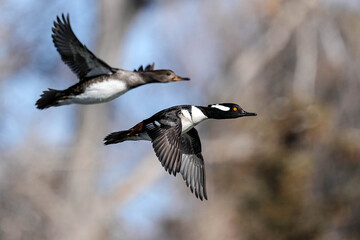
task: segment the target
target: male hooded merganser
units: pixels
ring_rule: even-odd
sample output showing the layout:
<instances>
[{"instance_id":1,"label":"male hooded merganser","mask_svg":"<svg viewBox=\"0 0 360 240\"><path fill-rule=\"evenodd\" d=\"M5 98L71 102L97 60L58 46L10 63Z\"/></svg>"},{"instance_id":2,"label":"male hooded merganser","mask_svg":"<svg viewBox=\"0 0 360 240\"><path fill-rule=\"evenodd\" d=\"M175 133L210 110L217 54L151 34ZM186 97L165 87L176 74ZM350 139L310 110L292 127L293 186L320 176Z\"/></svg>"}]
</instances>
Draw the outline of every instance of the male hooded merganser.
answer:
<instances>
[{"instance_id":1,"label":"male hooded merganser","mask_svg":"<svg viewBox=\"0 0 360 240\"><path fill-rule=\"evenodd\" d=\"M173 173L174 177L180 171L186 183L190 188L191 192L195 191L195 196L203 201L203 198L207 199L205 180L205 170L203 157L201 153L201 142L197 131L194 127L198 124L206 119L224 119L237 118L247 116L256 116L256 113L249 113L243 110L239 105L231 103L224 103L220 104L214 104L207 107L203 106L181 105L172 107L161 111L149 118L144 120L128 130L111 133L104 140L105 145L118 143L129 140L137 141L138 140L147 140L151 141L155 152L162 165L169 174Z\"/></svg>"},{"instance_id":2,"label":"male hooded merganser","mask_svg":"<svg viewBox=\"0 0 360 240\"><path fill-rule=\"evenodd\" d=\"M66 18L62 13L62 20L58 17L54 24L52 37L54 44L62 59L78 77L80 82L64 90L59 90L49 89L42 94L40 98L36 103L37 109L43 109L51 107L76 103L77 104L95 104L110 101L118 97L133 88L149 83L164 83L173 81L190 80L190 79L177 76L172 70L154 70L154 64L148 66L144 68L141 66L138 70L130 71L111 67L106 63L98 58L79 41L72 30L69 18L69 13Z\"/></svg>"}]
</instances>

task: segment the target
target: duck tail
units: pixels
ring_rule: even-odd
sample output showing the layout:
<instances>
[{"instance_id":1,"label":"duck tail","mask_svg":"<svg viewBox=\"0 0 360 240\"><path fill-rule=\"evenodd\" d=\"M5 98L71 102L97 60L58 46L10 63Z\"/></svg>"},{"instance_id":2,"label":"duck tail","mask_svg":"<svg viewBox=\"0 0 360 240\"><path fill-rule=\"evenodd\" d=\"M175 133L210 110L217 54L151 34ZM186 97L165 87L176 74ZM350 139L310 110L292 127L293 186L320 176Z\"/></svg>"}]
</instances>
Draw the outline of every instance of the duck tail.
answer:
<instances>
[{"instance_id":1,"label":"duck tail","mask_svg":"<svg viewBox=\"0 0 360 240\"><path fill-rule=\"evenodd\" d=\"M43 92L40 97L35 104L38 109L45 109L54 106L58 106L59 100L64 97L63 91L52 89L49 88L48 90L44 91Z\"/></svg>"},{"instance_id":2,"label":"duck tail","mask_svg":"<svg viewBox=\"0 0 360 240\"><path fill-rule=\"evenodd\" d=\"M143 131L143 122L141 122L136 125L128 130L122 131L114 132L105 137L104 142L105 145L114 144L129 140L133 140L134 141L138 140L142 140L141 134Z\"/></svg>"},{"instance_id":3,"label":"duck tail","mask_svg":"<svg viewBox=\"0 0 360 240\"><path fill-rule=\"evenodd\" d=\"M130 128L130 130L114 132L105 137L104 142L105 145L114 144L122 142L127 140L132 134L132 130Z\"/></svg>"}]
</instances>

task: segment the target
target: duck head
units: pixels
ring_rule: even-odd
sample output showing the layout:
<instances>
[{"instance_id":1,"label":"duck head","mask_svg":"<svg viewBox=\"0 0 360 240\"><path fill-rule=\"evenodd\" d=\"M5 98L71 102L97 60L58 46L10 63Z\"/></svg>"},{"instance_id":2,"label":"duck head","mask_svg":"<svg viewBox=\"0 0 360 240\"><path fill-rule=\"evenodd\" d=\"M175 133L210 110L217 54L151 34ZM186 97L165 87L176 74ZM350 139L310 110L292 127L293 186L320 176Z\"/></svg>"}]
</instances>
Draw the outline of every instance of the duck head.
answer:
<instances>
[{"instance_id":1,"label":"duck head","mask_svg":"<svg viewBox=\"0 0 360 240\"><path fill-rule=\"evenodd\" d=\"M242 109L239 105L232 103L220 103L218 104L212 104L207 106L209 107L200 107L200 108L208 118L219 119L227 119L243 117L250 116L255 116L258 114L254 113L246 112L246 111Z\"/></svg>"},{"instance_id":2,"label":"duck head","mask_svg":"<svg viewBox=\"0 0 360 240\"><path fill-rule=\"evenodd\" d=\"M191 79L186 77L181 77L175 74L173 71L169 70L152 70L154 71L144 72L150 80L150 82L156 82L165 83L175 81L186 81Z\"/></svg>"}]
</instances>

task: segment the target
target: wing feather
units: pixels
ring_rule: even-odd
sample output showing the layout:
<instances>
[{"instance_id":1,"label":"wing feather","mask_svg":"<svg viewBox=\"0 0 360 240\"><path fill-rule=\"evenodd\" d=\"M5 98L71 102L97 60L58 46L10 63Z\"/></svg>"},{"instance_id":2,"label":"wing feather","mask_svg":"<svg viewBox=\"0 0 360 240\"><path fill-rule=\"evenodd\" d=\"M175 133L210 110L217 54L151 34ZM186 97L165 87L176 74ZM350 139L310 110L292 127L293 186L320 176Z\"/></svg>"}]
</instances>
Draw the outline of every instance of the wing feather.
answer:
<instances>
[{"instance_id":1,"label":"wing feather","mask_svg":"<svg viewBox=\"0 0 360 240\"><path fill-rule=\"evenodd\" d=\"M185 181L187 186L190 188L191 192L194 192L195 196L201 200L205 199L207 200L206 186L205 175L205 169L203 157L201 153L201 144L199 136L195 128L182 135L181 139L182 157L180 173L181 173Z\"/></svg>"},{"instance_id":2,"label":"wing feather","mask_svg":"<svg viewBox=\"0 0 360 240\"><path fill-rule=\"evenodd\" d=\"M145 129L151 139L154 150L159 160L166 171L175 175L179 171L177 166L181 166L181 121L175 112L167 114L162 120L157 122L161 124L160 126L156 125L153 120L145 125Z\"/></svg>"},{"instance_id":3,"label":"wing feather","mask_svg":"<svg viewBox=\"0 0 360 240\"><path fill-rule=\"evenodd\" d=\"M115 72L117 70L111 67L103 61L95 56L87 47L80 42L74 33L71 27L68 13L66 19L64 13L61 20L58 15L55 22L54 20L54 26L52 29L52 36L54 44L62 59L64 63L68 65L73 72L77 75L80 81L85 79L94 77L102 75L108 75Z\"/></svg>"}]
</instances>

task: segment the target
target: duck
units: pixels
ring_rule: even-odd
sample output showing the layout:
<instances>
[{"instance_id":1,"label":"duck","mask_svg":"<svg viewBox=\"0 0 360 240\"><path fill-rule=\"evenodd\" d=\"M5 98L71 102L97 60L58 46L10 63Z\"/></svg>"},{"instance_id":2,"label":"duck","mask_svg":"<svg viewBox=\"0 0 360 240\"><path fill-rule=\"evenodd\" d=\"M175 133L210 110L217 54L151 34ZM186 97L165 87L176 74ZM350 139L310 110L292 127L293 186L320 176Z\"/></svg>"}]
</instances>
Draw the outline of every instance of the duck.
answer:
<instances>
[{"instance_id":1,"label":"duck","mask_svg":"<svg viewBox=\"0 0 360 240\"><path fill-rule=\"evenodd\" d=\"M169 82L190 80L190 78L177 76L172 70L164 69L154 70L154 63L150 64L145 67L141 65L137 70L129 71L117 68L113 68L103 61L95 56L89 49L78 40L71 27L69 13L66 17L63 13L61 19L57 15L57 18L52 29L52 38L55 46L60 55L63 62L77 75L79 82L64 90L57 90L49 88L42 93L35 104L38 109L45 109L51 107L73 104L95 104L108 102L120 96L130 90L145 84L154 83L165 83Z\"/></svg>"},{"instance_id":2,"label":"duck","mask_svg":"<svg viewBox=\"0 0 360 240\"><path fill-rule=\"evenodd\" d=\"M111 133L104 138L104 145L120 143L126 141L138 141L143 140L152 142L152 146L157 157L166 171L175 176L179 171L187 185L195 196L201 200L207 200L206 181L204 159L202 155L202 150L200 138L195 126L207 119L231 119L250 116L257 116L256 113L245 112L239 105L232 103L222 103L218 104L212 104L207 106L183 105L174 106L163 110L144 120L128 130L115 132Z\"/></svg>"}]
</instances>

